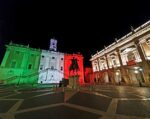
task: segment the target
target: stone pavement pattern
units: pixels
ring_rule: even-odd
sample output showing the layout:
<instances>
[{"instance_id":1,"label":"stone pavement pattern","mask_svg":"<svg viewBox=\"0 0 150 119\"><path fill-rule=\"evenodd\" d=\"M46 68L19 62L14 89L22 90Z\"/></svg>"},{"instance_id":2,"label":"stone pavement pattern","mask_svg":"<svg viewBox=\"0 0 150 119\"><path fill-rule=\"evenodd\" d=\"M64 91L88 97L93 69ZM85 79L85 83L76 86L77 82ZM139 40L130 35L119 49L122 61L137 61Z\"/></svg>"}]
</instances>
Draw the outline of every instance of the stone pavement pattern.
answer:
<instances>
[{"instance_id":1,"label":"stone pavement pattern","mask_svg":"<svg viewBox=\"0 0 150 119\"><path fill-rule=\"evenodd\" d=\"M88 87L83 87L79 90L75 90L65 89L65 91L61 90L62 89L56 90L41 90L21 91L16 89L12 87L0 87L0 119L57 119L150 119L150 88L135 87L121 86L108 86L98 85L94 87L94 90Z\"/></svg>"}]
</instances>

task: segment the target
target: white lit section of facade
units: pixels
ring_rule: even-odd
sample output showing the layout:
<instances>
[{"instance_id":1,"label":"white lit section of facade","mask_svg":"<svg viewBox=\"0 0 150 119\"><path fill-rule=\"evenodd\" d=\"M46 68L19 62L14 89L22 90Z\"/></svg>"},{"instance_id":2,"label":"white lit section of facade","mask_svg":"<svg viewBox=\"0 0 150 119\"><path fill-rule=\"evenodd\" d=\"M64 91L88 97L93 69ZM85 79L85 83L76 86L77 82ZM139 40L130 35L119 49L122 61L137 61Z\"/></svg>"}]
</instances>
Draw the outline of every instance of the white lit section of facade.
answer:
<instances>
[{"instance_id":1,"label":"white lit section of facade","mask_svg":"<svg viewBox=\"0 0 150 119\"><path fill-rule=\"evenodd\" d=\"M108 69L108 68L105 56L100 58L99 59L99 69L101 70Z\"/></svg>"},{"instance_id":2,"label":"white lit section of facade","mask_svg":"<svg viewBox=\"0 0 150 119\"><path fill-rule=\"evenodd\" d=\"M135 42L132 42L128 44L122 47L121 46L120 53L120 54L122 62L123 65L127 65L127 62L131 61L135 61L137 63L142 61L139 53L137 47L134 43Z\"/></svg>"},{"instance_id":3,"label":"white lit section of facade","mask_svg":"<svg viewBox=\"0 0 150 119\"><path fill-rule=\"evenodd\" d=\"M144 55L146 60L150 60L150 34L147 35L143 37L144 38L139 39L140 43L140 46Z\"/></svg>"},{"instance_id":4,"label":"white lit section of facade","mask_svg":"<svg viewBox=\"0 0 150 119\"><path fill-rule=\"evenodd\" d=\"M64 54L62 53L51 51L42 50L40 63L39 70L39 78L38 83L46 84L51 83L59 83L62 79L64 76Z\"/></svg>"},{"instance_id":5,"label":"white lit section of facade","mask_svg":"<svg viewBox=\"0 0 150 119\"><path fill-rule=\"evenodd\" d=\"M108 64L109 68L112 68L112 64L111 57L108 55L107 54Z\"/></svg>"},{"instance_id":6,"label":"white lit section of facade","mask_svg":"<svg viewBox=\"0 0 150 119\"><path fill-rule=\"evenodd\" d=\"M135 62L141 62L142 61L138 51L137 49L134 51L133 51L135 58Z\"/></svg>"},{"instance_id":7,"label":"white lit section of facade","mask_svg":"<svg viewBox=\"0 0 150 119\"><path fill-rule=\"evenodd\" d=\"M104 54L108 54L107 53L112 51L116 49L118 47L122 47L123 45L128 43L128 42L132 43L130 42L135 38L139 37L139 36L144 34L145 33L150 31L150 19L149 21L145 23L145 24L140 26L134 30L135 32L133 35L131 31L129 34L128 34L117 40L115 40L117 41L113 43L106 47L104 51L104 49L93 55L91 59L90 58L91 61L94 60L94 59L104 55Z\"/></svg>"},{"instance_id":8,"label":"white lit section of facade","mask_svg":"<svg viewBox=\"0 0 150 119\"><path fill-rule=\"evenodd\" d=\"M114 52L108 55L109 59L110 62L112 62L108 64L110 64L110 68L115 67L121 66L120 65L120 63L119 58L117 52Z\"/></svg>"},{"instance_id":9,"label":"white lit section of facade","mask_svg":"<svg viewBox=\"0 0 150 119\"><path fill-rule=\"evenodd\" d=\"M122 54L120 54L121 56L122 64L125 65L127 65L128 59L127 58L127 54L120 53Z\"/></svg>"},{"instance_id":10,"label":"white lit section of facade","mask_svg":"<svg viewBox=\"0 0 150 119\"><path fill-rule=\"evenodd\" d=\"M93 72L99 71L99 67L98 60L95 60L92 62Z\"/></svg>"},{"instance_id":11,"label":"white lit section of facade","mask_svg":"<svg viewBox=\"0 0 150 119\"><path fill-rule=\"evenodd\" d=\"M150 84L150 61L149 63L150 57L150 19L149 21L135 29L132 29L131 32L119 39L115 39L115 42L114 42L108 46L105 46L101 51L97 52L91 57L90 61L92 62L92 66L95 73L95 77L97 81L103 82L107 81L113 83L114 85L114 81L120 85L120 81L122 83L129 83L127 84L136 83L145 83ZM96 62L94 63L95 60L99 60L98 61L99 72L96 72L98 68L97 69L97 64ZM136 73L135 70L139 70ZM137 69L134 68L137 67Z\"/></svg>"}]
</instances>

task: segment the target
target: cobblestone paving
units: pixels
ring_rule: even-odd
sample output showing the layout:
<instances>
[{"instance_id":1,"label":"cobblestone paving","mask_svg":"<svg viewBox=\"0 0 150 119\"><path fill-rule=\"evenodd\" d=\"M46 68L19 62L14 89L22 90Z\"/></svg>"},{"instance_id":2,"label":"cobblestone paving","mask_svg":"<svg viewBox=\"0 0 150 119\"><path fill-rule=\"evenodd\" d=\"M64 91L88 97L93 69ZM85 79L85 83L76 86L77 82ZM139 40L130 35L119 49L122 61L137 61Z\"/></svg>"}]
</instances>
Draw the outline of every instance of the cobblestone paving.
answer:
<instances>
[{"instance_id":1,"label":"cobblestone paving","mask_svg":"<svg viewBox=\"0 0 150 119\"><path fill-rule=\"evenodd\" d=\"M134 115L142 117L150 117L150 100L121 100L123 101L119 101L118 104L117 113L120 114L129 115L134 116Z\"/></svg>"},{"instance_id":2,"label":"cobblestone paving","mask_svg":"<svg viewBox=\"0 0 150 119\"><path fill-rule=\"evenodd\" d=\"M137 87L121 86L112 86L96 85L92 90L88 87L83 87L79 90L64 89L65 91L60 89L53 91L48 90L48 91L44 90L28 91L21 92L14 88L10 87L9 88L5 87L0 87L0 119L42 119L40 118L49 119L150 119L150 88Z\"/></svg>"},{"instance_id":3,"label":"cobblestone paving","mask_svg":"<svg viewBox=\"0 0 150 119\"><path fill-rule=\"evenodd\" d=\"M8 111L17 101L15 100L0 100L0 113L4 113Z\"/></svg>"},{"instance_id":4,"label":"cobblestone paving","mask_svg":"<svg viewBox=\"0 0 150 119\"><path fill-rule=\"evenodd\" d=\"M75 94L72 98L68 100L68 103L70 103L78 105L87 107L100 110L105 111L107 111L109 105L112 99L110 98L100 96L86 93L80 92L79 92ZM102 102L104 103L99 103Z\"/></svg>"},{"instance_id":5,"label":"cobblestone paving","mask_svg":"<svg viewBox=\"0 0 150 119\"><path fill-rule=\"evenodd\" d=\"M73 108L71 108L66 106L60 105L62 106L57 106L52 108L48 108L40 110L32 111L19 114L18 114L14 117L16 117L16 119L42 119L44 118L45 119L97 119L101 116L91 113L89 113L85 111L80 110Z\"/></svg>"}]
</instances>

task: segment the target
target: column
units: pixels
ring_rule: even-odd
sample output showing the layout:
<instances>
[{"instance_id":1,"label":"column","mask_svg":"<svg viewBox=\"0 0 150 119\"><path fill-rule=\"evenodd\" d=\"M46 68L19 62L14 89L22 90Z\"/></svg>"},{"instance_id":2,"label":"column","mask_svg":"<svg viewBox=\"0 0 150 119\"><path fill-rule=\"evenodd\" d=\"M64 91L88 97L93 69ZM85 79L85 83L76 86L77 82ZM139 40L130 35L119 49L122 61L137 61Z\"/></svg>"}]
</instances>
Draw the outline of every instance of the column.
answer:
<instances>
[{"instance_id":1,"label":"column","mask_svg":"<svg viewBox=\"0 0 150 119\"><path fill-rule=\"evenodd\" d=\"M105 53L105 58L107 67L109 70L109 65L107 57L107 55Z\"/></svg>"},{"instance_id":2,"label":"column","mask_svg":"<svg viewBox=\"0 0 150 119\"><path fill-rule=\"evenodd\" d=\"M26 63L28 58L27 53L23 52L23 57L22 61L21 68L26 69Z\"/></svg>"},{"instance_id":3,"label":"column","mask_svg":"<svg viewBox=\"0 0 150 119\"><path fill-rule=\"evenodd\" d=\"M98 63L98 69L100 72L100 65L99 58L96 59Z\"/></svg>"},{"instance_id":4,"label":"column","mask_svg":"<svg viewBox=\"0 0 150 119\"><path fill-rule=\"evenodd\" d=\"M105 54L105 60L106 60L107 67L108 69L107 68L108 82L112 82L112 80L110 79L110 76L111 76L111 72L109 72L109 63L108 63L107 54ZM111 80L111 81L110 81Z\"/></svg>"},{"instance_id":5,"label":"column","mask_svg":"<svg viewBox=\"0 0 150 119\"><path fill-rule=\"evenodd\" d=\"M117 48L116 51L119 59L120 65L121 66L123 66L122 60L120 55L119 48Z\"/></svg>"},{"instance_id":6,"label":"column","mask_svg":"<svg viewBox=\"0 0 150 119\"><path fill-rule=\"evenodd\" d=\"M5 53L4 57L2 61L1 67L5 67L7 61L9 56L10 52L7 47L7 51Z\"/></svg>"},{"instance_id":7,"label":"column","mask_svg":"<svg viewBox=\"0 0 150 119\"><path fill-rule=\"evenodd\" d=\"M139 41L135 41L135 45L137 49L137 51L138 51L140 56L142 60L142 62L146 62L145 57L141 48L141 46L139 46ZM149 65L149 67L150 67L150 66Z\"/></svg>"},{"instance_id":8,"label":"column","mask_svg":"<svg viewBox=\"0 0 150 119\"><path fill-rule=\"evenodd\" d=\"M34 69L39 69L39 56L37 55L38 56L34 56L36 57L34 65Z\"/></svg>"},{"instance_id":9,"label":"column","mask_svg":"<svg viewBox=\"0 0 150 119\"><path fill-rule=\"evenodd\" d=\"M91 60L92 65L92 69L94 73L95 72L94 63L94 59L92 62Z\"/></svg>"},{"instance_id":10,"label":"column","mask_svg":"<svg viewBox=\"0 0 150 119\"><path fill-rule=\"evenodd\" d=\"M123 82L127 84L130 82L130 81L127 76L129 75L127 73L125 67L123 64L122 58L121 57L119 48L116 48L116 51L118 55L120 64L120 72L121 78L121 82Z\"/></svg>"},{"instance_id":11,"label":"column","mask_svg":"<svg viewBox=\"0 0 150 119\"><path fill-rule=\"evenodd\" d=\"M140 45L139 46L139 41L137 41L139 40L135 41L135 44L140 56L142 60L141 67L145 70L141 73L143 73L143 75L145 83L148 82L150 82L149 80L150 76L149 78L150 72L150 65L148 61L146 60Z\"/></svg>"}]
</instances>

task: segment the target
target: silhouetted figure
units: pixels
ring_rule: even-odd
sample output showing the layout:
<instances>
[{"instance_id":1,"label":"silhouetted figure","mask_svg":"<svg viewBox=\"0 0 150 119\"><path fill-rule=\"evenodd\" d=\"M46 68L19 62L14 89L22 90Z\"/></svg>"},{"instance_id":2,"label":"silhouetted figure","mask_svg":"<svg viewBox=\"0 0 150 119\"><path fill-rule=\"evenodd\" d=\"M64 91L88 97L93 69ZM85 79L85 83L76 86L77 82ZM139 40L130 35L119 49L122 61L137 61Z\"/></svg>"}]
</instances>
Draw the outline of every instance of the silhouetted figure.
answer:
<instances>
[{"instance_id":1,"label":"silhouetted figure","mask_svg":"<svg viewBox=\"0 0 150 119\"><path fill-rule=\"evenodd\" d=\"M70 73L72 70L73 72L76 71L77 72L79 70L78 61L77 59L73 57L71 60L72 61L70 66L69 69Z\"/></svg>"}]
</instances>

